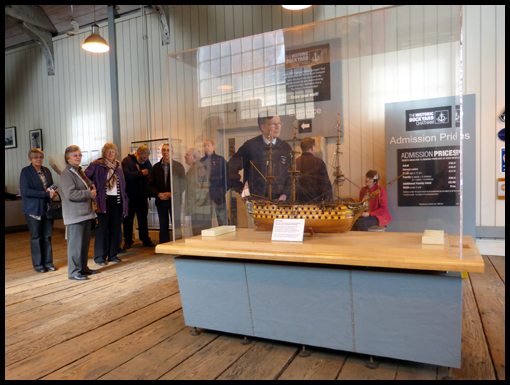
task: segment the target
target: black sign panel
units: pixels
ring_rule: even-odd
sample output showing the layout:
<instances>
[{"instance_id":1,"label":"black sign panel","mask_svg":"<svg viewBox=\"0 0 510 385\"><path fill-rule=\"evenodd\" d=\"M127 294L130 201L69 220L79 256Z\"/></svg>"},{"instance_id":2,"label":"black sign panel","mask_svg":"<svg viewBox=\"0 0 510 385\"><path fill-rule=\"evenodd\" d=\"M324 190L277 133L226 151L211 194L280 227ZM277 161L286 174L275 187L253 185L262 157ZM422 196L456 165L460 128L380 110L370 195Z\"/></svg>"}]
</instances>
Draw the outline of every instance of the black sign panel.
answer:
<instances>
[{"instance_id":1,"label":"black sign panel","mask_svg":"<svg viewBox=\"0 0 510 385\"><path fill-rule=\"evenodd\" d=\"M330 51L329 44L324 44L311 47L294 50L285 52L286 63L285 68L287 99L289 103L298 103L312 100L315 102L327 100L331 100L330 70L329 55Z\"/></svg>"},{"instance_id":2,"label":"black sign panel","mask_svg":"<svg viewBox=\"0 0 510 385\"><path fill-rule=\"evenodd\" d=\"M460 202L460 146L451 146L407 149L401 149L397 150L398 160L398 174L401 174L411 169L411 171L398 180L398 206L458 206Z\"/></svg>"},{"instance_id":3,"label":"black sign panel","mask_svg":"<svg viewBox=\"0 0 510 385\"><path fill-rule=\"evenodd\" d=\"M425 109L406 110L406 131L422 130L429 129L452 128L452 120L456 120L456 116L452 116L452 106L443 106L445 107L423 108Z\"/></svg>"},{"instance_id":4,"label":"black sign panel","mask_svg":"<svg viewBox=\"0 0 510 385\"><path fill-rule=\"evenodd\" d=\"M299 133L311 133L312 131L312 119L306 119L304 120L300 120L298 121Z\"/></svg>"}]
</instances>

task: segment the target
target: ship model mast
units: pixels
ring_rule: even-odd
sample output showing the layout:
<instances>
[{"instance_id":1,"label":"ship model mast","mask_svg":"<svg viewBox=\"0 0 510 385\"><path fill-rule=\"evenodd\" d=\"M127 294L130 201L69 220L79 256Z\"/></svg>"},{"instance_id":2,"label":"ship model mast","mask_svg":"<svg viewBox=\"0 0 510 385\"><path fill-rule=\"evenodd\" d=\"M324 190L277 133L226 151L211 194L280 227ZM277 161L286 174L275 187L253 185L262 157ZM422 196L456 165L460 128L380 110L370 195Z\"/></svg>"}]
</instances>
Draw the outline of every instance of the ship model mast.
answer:
<instances>
[{"instance_id":1,"label":"ship model mast","mask_svg":"<svg viewBox=\"0 0 510 385\"><path fill-rule=\"evenodd\" d=\"M345 175L341 172L340 163L340 157L341 135L343 128L340 122L340 114L338 114L336 129L338 133L337 137L336 158L336 165L334 174L335 178L334 182L337 190L337 201L340 202L340 188L345 180Z\"/></svg>"},{"instance_id":2,"label":"ship model mast","mask_svg":"<svg viewBox=\"0 0 510 385\"><path fill-rule=\"evenodd\" d=\"M292 152L293 156L292 163L292 169L288 172L290 175L291 180L292 178L292 204L294 204L296 200L296 184L298 179L300 178L301 174L299 170L297 170L296 157L298 153L298 151L296 151L296 146L298 126L298 120L295 120L294 125L293 149Z\"/></svg>"}]
</instances>

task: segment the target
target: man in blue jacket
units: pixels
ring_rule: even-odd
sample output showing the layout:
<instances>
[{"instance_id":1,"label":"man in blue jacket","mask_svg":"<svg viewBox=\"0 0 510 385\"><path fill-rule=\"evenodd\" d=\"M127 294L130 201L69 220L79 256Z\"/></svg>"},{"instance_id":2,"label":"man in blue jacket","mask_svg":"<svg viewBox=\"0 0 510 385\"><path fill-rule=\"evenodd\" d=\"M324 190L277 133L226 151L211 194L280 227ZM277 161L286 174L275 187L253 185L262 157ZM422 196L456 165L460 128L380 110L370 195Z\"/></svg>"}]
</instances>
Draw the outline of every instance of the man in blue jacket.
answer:
<instances>
[{"instance_id":1,"label":"man in blue jacket","mask_svg":"<svg viewBox=\"0 0 510 385\"><path fill-rule=\"evenodd\" d=\"M209 181L209 193L212 205L214 208L219 226L228 225L228 213L227 211L225 195L227 191L227 177L226 172L227 163L224 157L215 153L215 148L213 140L206 140L204 143L204 150L205 156L200 159L200 161L206 169Z\"/></svg>"},{"instance_id":2,"label":"man in blue jacket","mask_svg":"<svg viewBox=\"0 0 510 385\"><path fill-rule=\"evenodd\" d=\"M279 138L281 132L282 124L279 115L271 116L259 117L258 122L262 134L245 142L231 159L228 163L229 183L229 187L240 193L242 192L245 182L248 182L250 194L256 198L266 198L284 201L291 198L291 182L288 174L288 170L291 163L292 150L290 145ZM269 174L269 157L270 147L272 150L272 172L273 180L271 197L269 197L267 178ZM242 183L239 172L242 168L244 171L244 180Z\"/></svg>"}]
</instances>

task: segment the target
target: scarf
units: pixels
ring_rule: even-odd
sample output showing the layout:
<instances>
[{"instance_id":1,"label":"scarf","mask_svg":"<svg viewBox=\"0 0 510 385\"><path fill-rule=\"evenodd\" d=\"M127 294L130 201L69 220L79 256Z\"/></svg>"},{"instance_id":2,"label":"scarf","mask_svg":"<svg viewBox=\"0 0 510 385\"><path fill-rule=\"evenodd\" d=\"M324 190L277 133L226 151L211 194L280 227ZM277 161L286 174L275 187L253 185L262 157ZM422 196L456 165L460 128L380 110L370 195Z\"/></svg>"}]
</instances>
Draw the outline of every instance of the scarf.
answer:
<instances>
[{"instance_id":1,"label":"scarf","mask_svg":"<svg viewBox=\"0 0 510 385\"><path fill-rule=\"evenodd\" d=\"M117 167L117 163L115 159L113 163L109 161L105 158L103 158L103 161L108 170L108 174L107 181L106 185L108 190L110 190L115 186L117 185L117 175L115 174L114 173Z\"/></svg>"},{"instance_id":2,"label":"scarf","mask_svg":"<svg viewBox=\"0 0 510 385\"><path fill-rule=\"evenodd\" d=\"M80 176L86 183L89 188L92 186L90 181L80 166L77 167L73 166L76 171L77 171Z\"/></svg>"}]
</instances>

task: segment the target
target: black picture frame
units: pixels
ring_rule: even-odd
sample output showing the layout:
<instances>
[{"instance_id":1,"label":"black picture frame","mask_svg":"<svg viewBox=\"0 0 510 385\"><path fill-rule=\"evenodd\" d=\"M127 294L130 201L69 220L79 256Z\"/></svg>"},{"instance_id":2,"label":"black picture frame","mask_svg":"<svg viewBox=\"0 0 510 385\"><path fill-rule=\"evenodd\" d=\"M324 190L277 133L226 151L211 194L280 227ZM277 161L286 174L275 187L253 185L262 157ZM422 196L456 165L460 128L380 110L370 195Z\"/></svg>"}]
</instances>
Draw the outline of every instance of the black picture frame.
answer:
<instances>
[{"instance_id":1,"label":"black picture frame","mask_svg":"<svg viewBox=\"0 0 510 385\"><path fill-rule=\"evenodd\" d=\"M43 150L43 140L42 129L35 129L29 131L30 148L33 149L38 149Z\"/></svg>"},{"instance_id":2,"label":"black picture frame","mask_svg":"<svg viewBox=\"0 0 510 385\"><path fill-rule=\"evenodd\" d=\"M8 149L17 148L17 135L16 128L17 127L14 126L10 127L6 127L5 130L5 149Z\"/></svg>"}]
</instances>

